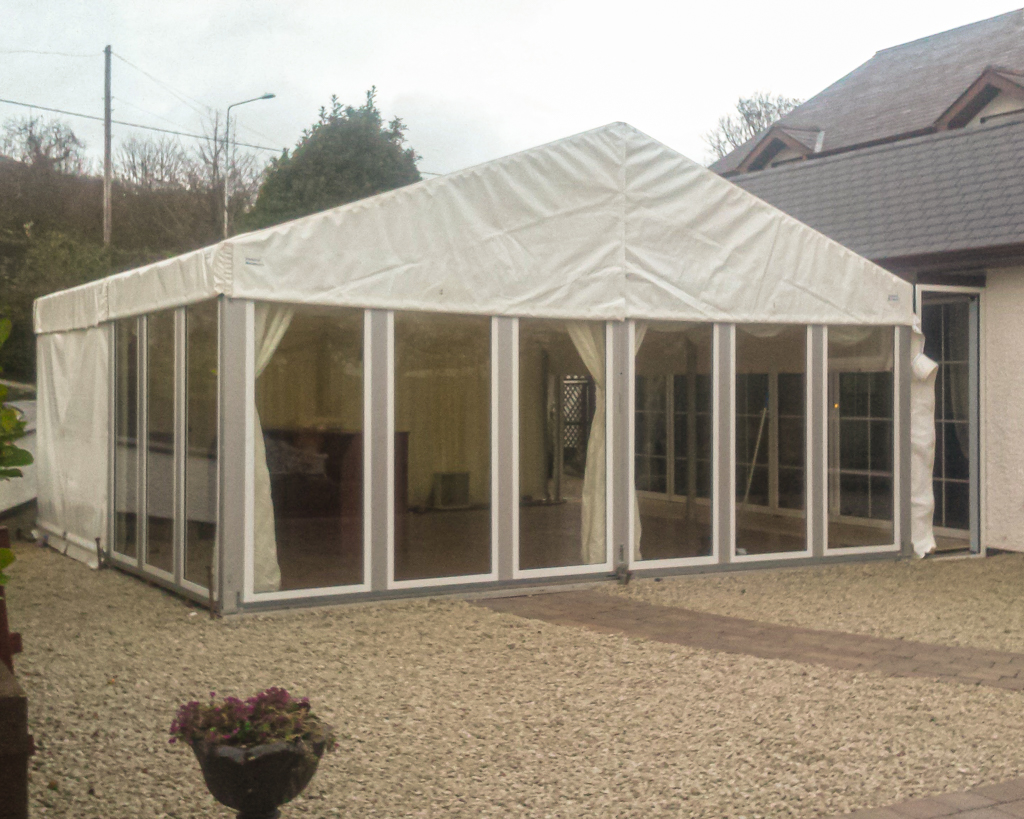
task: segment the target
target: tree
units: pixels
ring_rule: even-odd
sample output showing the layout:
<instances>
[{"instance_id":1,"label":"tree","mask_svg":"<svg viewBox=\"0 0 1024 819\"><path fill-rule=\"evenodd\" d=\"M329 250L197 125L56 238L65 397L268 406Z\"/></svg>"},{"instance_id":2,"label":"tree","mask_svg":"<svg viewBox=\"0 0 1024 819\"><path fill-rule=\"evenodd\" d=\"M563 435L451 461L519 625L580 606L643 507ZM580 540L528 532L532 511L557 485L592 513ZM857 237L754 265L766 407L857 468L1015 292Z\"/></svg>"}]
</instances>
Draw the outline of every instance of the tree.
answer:
<instances>
[{"instance_id":1,"label":"tree","mask_svg":"<svg viewBox=\"0 0 1024 819\"><path fill-rule=\"evenodd\" d=\"M413 149L404 146L406 126L397 116L386 124L375 103L375 86L367 92L365 104L357 108L343 105L333 96L330 108L321 108L318 122L305 131L291 155L287 150L280 157L272 160L254 206L242 219L247 229L261 228L341 205L419 181L421 177L415 163L419 158Z\"/></svg>"},{"instance_id":2,"label":"tree","mask_svg":"<svg viewBox=\"0 0 1024 819\"><path fill-rule=\"evenodd\" d=\"M147 190L190 187L195 172L194 163L188 153L178 140L165 137L156 139L132 136L122 141L114 157L114 171L117 177L126 184Z\"/></svg>"},{"instance_id":3,"label":"tree","mask_svg":"<svg viewBox=\"0 0 1024 819\"><path fill-rule=\"evenodd\" d=\"M773 96L766 92L757 92L749 97L740 97L737 103L735 113L720 117L716 127L704 135L704 140L717 160L722 158L768 128L804 101L794 98L790 98L780 95Z\"/></svg>"},{"instance_id":4,"label":"tree","mask_svg":"<svg viewBox=\"0 0 1024 819\"><path fill-rule=\"evenodd\" d=\"M68 125L60 120L46 121L39 118L8 119L4 124L0 144L0 153L38 169L76 175L87 173L88 167L84 152L86 146L74 133Z\"/></svg>"}]
</instances>

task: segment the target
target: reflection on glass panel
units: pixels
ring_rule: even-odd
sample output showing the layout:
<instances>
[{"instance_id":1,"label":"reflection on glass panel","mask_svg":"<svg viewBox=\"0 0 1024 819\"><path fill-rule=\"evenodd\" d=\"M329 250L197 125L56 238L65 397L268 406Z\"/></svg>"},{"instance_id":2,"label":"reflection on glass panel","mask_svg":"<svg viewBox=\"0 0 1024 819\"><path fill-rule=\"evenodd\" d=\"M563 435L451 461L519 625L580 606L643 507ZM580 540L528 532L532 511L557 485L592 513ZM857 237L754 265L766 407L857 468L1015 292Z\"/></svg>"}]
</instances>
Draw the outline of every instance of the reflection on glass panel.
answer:
<instances>
[{"instance_id":1,"label":"reflection on glass panel","mask_svg":"<svg viewBox=\"0 0 1024 819\"><path fill-rule=\"evenodd\" d=\"M146 472L147 494L146 563L167 572L173 572L174 544L173 522L174 518L174 454L175 320L173 310L149 315L146 320L147 330L147 458Z\"/></svg>"},{"instance_id":2,"label":"reflection on glass panel","mask_svg":"<svg viewBox=\"0 0 1024 819\"><path fill-rule=\"evenodd\" d=\"M187 431L185 487L185 544L184 579L207 588L214 553L217 519L218 397L218 310L216 301L208 301L186 308L187 360Z\"/></svg>"},{"instance_id":3,"label":"reflection on glass panel","mask_svg":"<svg viewBox=\"0 0 1024 819\"><path fill-rule=\"evenodd\" d=\"M970 523L969 506L970 481L969 444L969 403L970 397L969 372L970 309L974 295L939 293L924 293L922 307L922 328L925 334L925 354L937 363L935 415L936 435L936 453L933 472L935 503L933 522L937 526L959 531L941 533L943 538L966 539Z\"/></svg>"},{"instance_id":4,"label":"reflection on glass panel","mask_svg":"<svg viewBox=\"0 0 1024 819\"><path fill-rule=\"evenodd\" d=\"M519 474L520 486L519 569L551 568L606 562L604 489L604 381L605 375L604 324L599 322L567 322L521 319L519 323Z\"/></svg>"},{"instance_id":5,"label":"reflection on glass panel","mask_svg":"<svg viewBox=\"0 0 1024 819\"><path fill-rule=\"evenodd\" d=\"M396 313L394 318L395 472L395 539L394 568L396 581L489 573L491 568L490 488L491 484L490 441L490 318L438 314Z\"/></svg>"},{"instance_id":6,"label":"reflection on glass panel","mask_svg":"<svg viewBox=\"0 0 1024 819\"><path fill-rule=\"evenodd\" d=\"M806 416L806 327L789 325L738 325L736 332L736 553L741 556L806 550L805 444Z\"/></svg>"},{"instance_id":7,"label":"reflection on glass panel","mask_svg":"<svg viewBox=\"0 0 1024 819\"><path fill-rule=\"evenodd\" d=\"M711 400L712 325L705 324L665 323L637 325L636 382L636 488L666 495L662 499L640 494L637 499L639 515L635 528L637 559L670 559L709 555L713 552L710 512L711 468ZM671 453L672 471L668 471L663 453ZM674 419L671 426L656 419L667 417Z\"/></svg>"},{"instance_id":8,"label":"reflection on glass panel","mask_svg":"<svg viewBox=\"0 0 1024 819\"><path fill-rule=\"evenodd\" d=\"M894 358L894 330L890 327L833 326L828 328L828 424L829 524L828 541L830 548L873 545L894 544L894 443L893 434L894 400L893 368Z\"/></svg>"},{"instance_id":9,"label":"reflection on glass panel","mask_svg":"<svg viewBox=\"0 0 1024 819\"><path fill-rule=\"evenodd\" d=\"M115 323L115 378L116 382L115 411L115 513L113 550L134 559L137 555L139 517L137 513L138 495L138 319L122 319Z\"/></svg>"},{"instance_id":10,"label":"reflection on glass panel","mask_svg":"<svg viewBox=\"0 0 1024 819\"><path fill-rule=\"evenodd\" d=\"M661 493L666 493L668 489L667 458L668 437L667 422L667 376L663 374L642 375L638 372L636 376L635 409L635 480L637 490Z\"/></svg>"},{"instance_id":11,"label":"reflection on glass panel","mask_svg":"<svg viewBox=\"0 0 1024 819\"><path fill-rule=\"evenodd\" d=\"M349 308L296 308L283 337L256 383L256 403L263 434L266 462L269 473L281 590L320 588L359 584L364 581L363 548L363 311Z\"/></svg>"}]
</instances>

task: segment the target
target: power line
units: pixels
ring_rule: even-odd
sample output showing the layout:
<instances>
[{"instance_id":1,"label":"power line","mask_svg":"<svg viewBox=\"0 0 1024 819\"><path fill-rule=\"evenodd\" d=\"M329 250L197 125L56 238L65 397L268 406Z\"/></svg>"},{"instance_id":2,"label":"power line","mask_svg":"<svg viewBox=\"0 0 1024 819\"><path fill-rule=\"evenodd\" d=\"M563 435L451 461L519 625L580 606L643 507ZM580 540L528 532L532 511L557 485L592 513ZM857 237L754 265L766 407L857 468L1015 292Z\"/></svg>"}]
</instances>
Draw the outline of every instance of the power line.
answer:
<instances>
[{"instance_id":1,"label":"power line","mask_svg":"<svg viewBox=\"0 0 1024 819\"><path fill-rule=\"evenodd\" d=\"M134 103L122 97L113 96L112 99L121 104L127 105L141 112L160 119L177 127L183 127L173 120L137 105Z\"/></svg>"},{"instance_id":2,"label":"power line","mask_svg":"<svg viewBox=\"0 0 1024 819\"><path fill-rule=\"evenodd\" d=\"M196 113L203 115L207 115L214 109L176 89L128 60L116 52L111 53L124 63L142 74L163 88ZM205 112L196 108L192 103L201 106L206 109Z\"/></svg>"},{"instance_id":3,"label":"power line","mask_svg":"<svg viewBox=\"0 0 1024 819\"><path fill-rule=\"evenodd\" d=\"M51 51L29 50L0 50L0 54L8 55L23 54L59 56L78 58L94 58L100 55L98 53L80 54L60 52Z\"/></svg>"},{"instance_id":4,"label":"power line","mask_svg":"<svg viewBox=\"0 0 1024 819\"><path fill-rule=\"evenodd\" d=\"M97 121L104 121L103 117L75 112L0 98L0 103L45 111ZM202 140L208 140L213 139L206 135L200 135L117 120L110 120L114 124ZM278 152L281 148L231 141L230 144L240 147L245 147L262 150Z\"/></svg>"},{"instance_id":5,"label":"power line","mask_svg":"<svg viewBox=\"0 0 1024 819\"><path fill-rule=\"evenodd\" d=\"M208 116L213 113L216 109L188 95L184 92L165 82L138 66L134 64L118 53L111 53L124 63L142 74L160 86L198 114ZM269 136L246 124L237 121L236 125L243 128L268 141L272 141L273 137ZM192 106L189 101L205 109L205 113Z\"/></svg>"}]
</instances>

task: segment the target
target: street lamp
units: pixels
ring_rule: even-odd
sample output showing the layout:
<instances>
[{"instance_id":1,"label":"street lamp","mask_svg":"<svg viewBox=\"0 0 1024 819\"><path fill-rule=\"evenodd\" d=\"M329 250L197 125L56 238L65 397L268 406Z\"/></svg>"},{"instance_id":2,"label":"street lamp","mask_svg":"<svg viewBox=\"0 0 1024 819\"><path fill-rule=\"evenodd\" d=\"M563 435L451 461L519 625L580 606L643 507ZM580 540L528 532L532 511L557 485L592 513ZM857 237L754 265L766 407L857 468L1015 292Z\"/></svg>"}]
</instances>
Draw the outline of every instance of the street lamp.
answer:
<instances>
[{"instance_id":1,"label":"street lamp","mask_svg":"<svg viewBox=\"0 0 1024 819\"><path fill-rule=\"evenodd\" d=\"M267 93L261 96L232 104L227 107L227 113L225 125L225 163L224 186L223 218L224 238L227 239L229 235L229 190L228 183L231 163L228 160L228 151L232 149L229 137L230 121L230 111L234 107L257 101L272 99L276 95L272 93ZM233 157L233 149L231 152Z\"/></svg>"}]
</instances>

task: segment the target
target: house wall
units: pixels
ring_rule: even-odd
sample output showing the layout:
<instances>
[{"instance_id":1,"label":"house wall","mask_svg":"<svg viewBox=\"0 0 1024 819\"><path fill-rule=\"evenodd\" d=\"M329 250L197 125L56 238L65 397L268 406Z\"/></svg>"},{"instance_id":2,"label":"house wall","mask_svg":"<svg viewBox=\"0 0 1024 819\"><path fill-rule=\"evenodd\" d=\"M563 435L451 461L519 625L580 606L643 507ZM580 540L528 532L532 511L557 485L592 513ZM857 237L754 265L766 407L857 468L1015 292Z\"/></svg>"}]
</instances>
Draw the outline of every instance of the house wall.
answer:
<instances>
[{"instance_id":1,"label":"house wall","mask_svg":"<svg viewBox=\"0 0 1024 819\"><path fill-rule=\"evenodd\" d=\"M1024 405L1024 366L1021 359L1021 341L1024 334L1021 317L1024 312L1024 267L988 270L981 320L981 415L982 543L987 548L1024 551L1024 428L1020 410Z\"/></svg>"}]
</instances>

